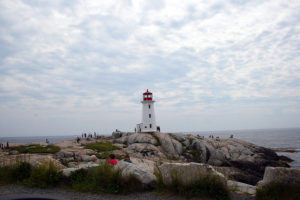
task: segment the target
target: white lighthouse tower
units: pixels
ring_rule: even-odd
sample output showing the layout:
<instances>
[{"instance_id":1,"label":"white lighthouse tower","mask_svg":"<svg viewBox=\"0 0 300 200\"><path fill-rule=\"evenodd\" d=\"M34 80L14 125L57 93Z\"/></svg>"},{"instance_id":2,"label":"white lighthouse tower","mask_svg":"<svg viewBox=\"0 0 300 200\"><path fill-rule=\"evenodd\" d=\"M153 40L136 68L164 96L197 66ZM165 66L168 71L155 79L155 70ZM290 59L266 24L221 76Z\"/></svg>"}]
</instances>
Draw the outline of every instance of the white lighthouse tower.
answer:
<instances>
[{"instance_id":1,"label":"white lighthouse tower","mask_svg":"<svg viewBox=\"0 0 300 200\"><path fill-rule=\"evenodd\" d=\"M142 123L138 124L137 123L136 131L139 132L155 132L157 129L155 117L154 106L154 102L152 93L148 91L148 88L147 90L144 94L143 92L143 99L141 102L143 107L142 110Z\"/></svg>"}]
</instances>

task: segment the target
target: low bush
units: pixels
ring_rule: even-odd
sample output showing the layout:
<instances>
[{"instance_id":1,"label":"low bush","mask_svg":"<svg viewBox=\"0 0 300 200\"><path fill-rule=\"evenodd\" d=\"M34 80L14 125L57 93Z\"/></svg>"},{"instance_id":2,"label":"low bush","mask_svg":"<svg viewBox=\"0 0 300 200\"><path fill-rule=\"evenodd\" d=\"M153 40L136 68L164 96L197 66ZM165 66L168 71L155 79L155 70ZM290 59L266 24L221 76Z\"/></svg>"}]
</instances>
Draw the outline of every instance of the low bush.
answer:
<instances>
[{"instance_id":1,"label":"low bush","mask_svg":"<svg viewBox=\"0 0 300 200\"><path fill-rule=\"evenodd\" d=\"M11 166L8 166L0 167L0 182L3 184L20 183L29 178L31 174L32 168L32 167L29 163L23 162L19 162L21 163L17 163Z\"/></svg>"},{"instance_id":2,"label":"low bush","mask_svg":"<svg viewBox=\"0 0 300 200\"><path fill-rule=\"evenodd\" d=\"M38 144L32 144L30 145L23 145L12 147L10 147L10 150L15 150L19 152L20 153L51 153L53 154L58 152L59 150L60 152L60 147L53 145L42 146Z\"/></svg>"},{"instance_id":3,"label":"low bush","mask_svg":"<svg viewBox=\"0 0 300 200\"><path fill-rule=\"evenodd\" d=\"M22 163L17 163L13 168L12 173L13 179L17 181L17 182L21 182L27 179L31 176L32 168L32 167L29 163L25 162L20 162Z\"/></svg>"},{"instance_id":4,"label":"low bush","mask_svg":"<svg viewBox=\"0 0 300 200\"><path fill-rule=\"evenodd\" d=\"M256 199L259 200L299 200L300 198L300 185L293 184L289 184L272 182L272 183L269 184L261 188L257 189L256 194Z\"/></svg>"},{"instance_id":5,"label":"low bush","mask_svg":"<svg viewBox=\"0 0 300 200\"><path fill-rule=\"evenodd\" d=\"M77 191L90 192L95 192L97 193L102 192L118 194L121 193L127 193L135 191L142 191L142 184L136 177L132 175L127 177L123 177L120 170L114 168L110 165L104 164L97 167L86 169L82 169L72 172L70 176L70 182L73 189Z\"/></svg>"},{"instance_id":6,"label":"low bush","mask_svg":"<svg viewBox=\"0 0 300 200\"><path fill-rule=\"evenodd\" d=\"M57 186L60 181L62 178L62 172L58 170L52 162L51 162L48 164L40 165L36 167L33 168L30 177L27 179L26 184L29 186L43 188L52 187Z\"/></svg>"},{"instance_id":7,"label":"low bush","mask_svg":"<svg viewBox=\"0 0 300 200\"><path fill-rule=\"evenodd\" d=\"M194 181L188 184L184 184L173 171L169 173L173 174L172 175L172 183L167 185L162 182L162 178L160 174L156 172L156 176L158 181L157 185L158 191L160 191L167 190L183 196L187 198L188 199L194 197L208 197L213 198L217 200L229 200L230 198L230 194L229 189L226 184L220 177L215 175L207 174L198 175L199 177Z\"/></svg>"},{"instance_id":8,"label":"low bush","mask_svg":"<svg viewBox=\"0 0 300 200\"><path fill-rule=\"evenodd\" d=\"M15 181L13 175L13 168L8 166L4 166L0 167L0 183L3 184L7 184L14 183Z\"/></svg>"},{"instance_id":9,"label":"low bush","mask_svg":"<svg viewBox=\"0 0 300 200\"><path fill-rule=\"evenodd\" d=\"M94 143L84 144L84 146L86 149L90 149L95 150L99 152L104 151L111 151L115 150L120 149L120 148L114 145L110 142L98 142Z\"/></svg>"},{"instance_id":10,"label":"low bush","mask_svg":"<svg viewBox=\"0 0 300 200\"><path fill-rule=\"evenodd\" d=\"M80 169L70 173L72 174L68 177L63 176L61 171L58 170L52 162L45 164L47 163L34 167L33 167L28 163L19 163L12 166L8 166L0 167L0 183L3 184L16 184L14 183L23 184L32 187L46 188L59 186L65 188L71 187L75 191L99 193L100 192L117 194L122 193L126 193L139 191L143 191L143 184L133 175L128 176L124 177L119 169L115 169L112 165L104 164L97 167L86 169Z\"/></svg>"}]
</instances>

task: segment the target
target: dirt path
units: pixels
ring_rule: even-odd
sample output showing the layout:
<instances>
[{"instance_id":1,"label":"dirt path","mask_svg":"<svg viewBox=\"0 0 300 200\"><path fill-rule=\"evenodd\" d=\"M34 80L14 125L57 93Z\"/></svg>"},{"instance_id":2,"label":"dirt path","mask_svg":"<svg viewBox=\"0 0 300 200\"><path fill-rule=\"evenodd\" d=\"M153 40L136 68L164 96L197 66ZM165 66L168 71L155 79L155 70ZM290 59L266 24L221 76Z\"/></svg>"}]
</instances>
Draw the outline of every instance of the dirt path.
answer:
<instances>
[{"instance_id":1,"label":"dirt path","mask_svg":"<svg viewBox=\"0 0 300 200\"><path fill-rule=\"evenodd\" d=\"M49 189L30 188L23 186L0 186L0 200L10 200L23 198L27 200L31 198L37 200L37 199L60 200L121 200L119 199L126 200L184 200L185 198L177 196L173 194L164 194L152 192L135 193L127 195L98 194L83 193L64 190L59 188ZM232 200L254 200L254 197L248 197L244 195L232 194ZM205 198L194 198L192 199L207 200L212 200Z\"/></svg>"}]
</instances>

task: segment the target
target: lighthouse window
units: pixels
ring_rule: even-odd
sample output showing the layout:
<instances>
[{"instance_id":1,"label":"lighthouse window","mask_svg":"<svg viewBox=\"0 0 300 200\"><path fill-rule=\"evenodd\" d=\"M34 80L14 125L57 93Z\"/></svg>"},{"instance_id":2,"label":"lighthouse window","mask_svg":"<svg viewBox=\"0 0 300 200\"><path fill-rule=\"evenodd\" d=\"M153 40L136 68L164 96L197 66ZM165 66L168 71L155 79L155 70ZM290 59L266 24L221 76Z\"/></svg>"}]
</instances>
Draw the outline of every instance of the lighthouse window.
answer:
<instances>
[{"instance_id":1,"label":"lighthouse window","mask_svg":"<svg viewBox=\"0 0 300 200\"><path fill-rule=\"evenodd\" d=\"M151 114L149 114L149 118L151 118Z\"/></svg>"},{"instance_id":2,"label":"lighthouse window","mask_svg":"<svg viewBox=\"0 0 300 200\"><path fill-rule=\"evenodd\" d=\"M150 110L151 107L150 103L148 107L149 107Z\"/></svg>"},{"instance_id":3,"label":"lighthouse window","mask_svg":"<svg viewBox=\"0 0 300 200\"><path fill-rule=\"evenodd\" d=\"M150 124L150 128L152 128L152 124Z\"/></svg>"}]
</instances>

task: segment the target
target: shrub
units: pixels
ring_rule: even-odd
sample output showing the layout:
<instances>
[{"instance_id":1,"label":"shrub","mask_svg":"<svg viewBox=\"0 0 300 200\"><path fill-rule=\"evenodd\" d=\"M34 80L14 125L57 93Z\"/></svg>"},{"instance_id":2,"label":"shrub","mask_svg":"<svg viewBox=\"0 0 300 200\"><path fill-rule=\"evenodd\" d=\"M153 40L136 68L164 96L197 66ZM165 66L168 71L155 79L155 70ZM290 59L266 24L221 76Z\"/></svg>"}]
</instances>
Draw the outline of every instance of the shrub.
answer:
<instances>
[{"instance_id":1,"label":"shrub","mask_svg":"<svg viewBox=\"0 0 300 200\"><path fill-rule=\"evenodd\" d=\"M15 180L19 182L24 181L24 180L29 178L31 175L32 169L32 165L31 167L30 163L24 162L20 162L22 163L18 163L12 168L14 168L12 172L12 175L14 179Z\"/></svg>"},{"instance_id":2,"label":"shrub","mask_svg":"<svg viewBox=\"0 0 300 200\"><path fill-rule=\"evenodd\" d=\"M198 197L211 197L217 200L226 200L230 199L229 192L229 190L226 184L219 176L213 175L208 173L206 174L202 174L198 175L197 179L191 183L185 184L179 179L176 172L172 171L171 172L172 180L171 184L166 185L162 183L162 178L159 176L156 177L160 177L158 182L160 186L167 190L169 190L178 194L187 197L185 198Z\"/></svg>"},{"instance_id":3,"label":"shrub","mask_svg":"<svg viewBox=\"0 0 300 200\"><path fill-rule=\"evenodd\" d=\"M62 177L62 172L58 170L52 162L50 162L47 166L47 164L36 166L38 167L34 167L28 180L27 181L27 185L31 186L36 187L44 188L57 186L57 185Z\"/></svg>"},{"instance_id":4,"label":"shrub","mask_svg":"<svg viewBox=\"0 0 300 200\"><path fill-rule=\"evenodd\" d=\"M51 153L53 154L58 152L59 150L60 152L60 147L53 145L42 146L38 144L32 144L30 145L23 145L12 147L10 147L10 150L15 150L19 152L20 153Z\"/></svg>"},{"instance_id":5,"label":"shrub","mask_svg":"<svg viewBox=\"0 0 300 200\"><path fill-rule=\"evenodd\" d=\"M19 162L21 163L17 163L11 166L8 166L0 167L0 182L4 184L15 183L21 182L29 178L31 174L32 168L30 164L25 162Z\"/></svg>"},{"instance_id":6,"label":"shrub","mask_svg":"<svg viewBox=\"0 0 300 200\"><path fill-rule=\"evenodd\" d=\"M120 148L114 145L110 142L97 142L95 143L86 144L83 146L87 149L90 149L98 151L110 151L120 149Z\"/></svg>"},{"instance_id":7,"label":"shrub","mask_svg":"<svg viewBox=\"0 0 300 200\"><path fill-rule=\"evenodd\" d=\"M127 177L123 177L120 170L112 168L114 167L107 164L103 164L98 167L90 168L88 170L82 169L72 172L70 176L70 180L72 188L77 191L90 192L104 192L117 194L122 193L126 193L134 191L142 190L142 184L135 176L131 175Z\"/></svg>"},{"instance_id":8,"label":"shrub","mask_svg":"<svg viewBox=\"0 0 300 200\"><path fill-rule=\"evenodd\" d=\"M2 166L4 167L0 167L0 183L5 184L14 183L13 173L13 169L12 166Z\"/></svg>"},{"instance_id":9,"label":"shrub","mask_svg":"<svg viewBox=\"0 0 300 200\"><path fill-rule=\"evenodd\" d=\"M282 200L280 199L289 200L296 200L300 199L300 185L298 184L289 184L273 182L269 184L264 186L261 188L257 189L256 194L256 199L259 200Z\"/></svg>"}]
</instances>

